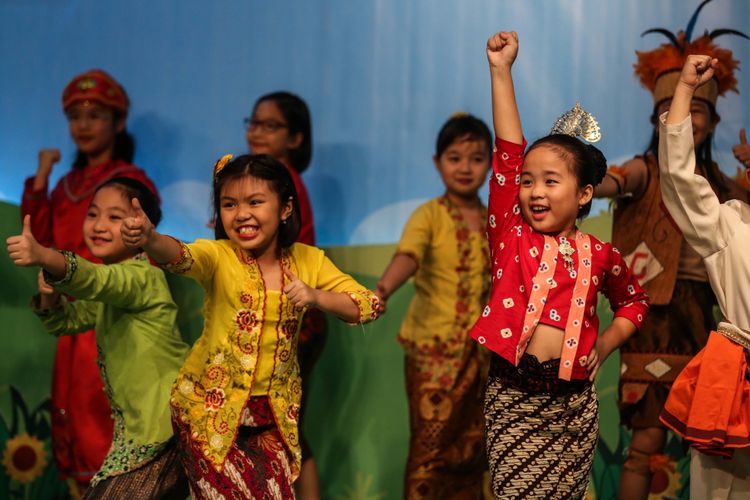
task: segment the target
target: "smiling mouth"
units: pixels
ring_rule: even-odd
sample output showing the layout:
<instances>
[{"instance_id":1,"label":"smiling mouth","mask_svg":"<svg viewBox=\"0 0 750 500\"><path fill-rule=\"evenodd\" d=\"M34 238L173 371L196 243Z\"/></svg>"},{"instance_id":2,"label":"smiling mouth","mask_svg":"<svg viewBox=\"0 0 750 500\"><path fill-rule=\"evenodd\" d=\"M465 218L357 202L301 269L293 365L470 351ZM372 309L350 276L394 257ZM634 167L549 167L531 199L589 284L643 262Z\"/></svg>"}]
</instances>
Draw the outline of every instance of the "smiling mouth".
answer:
<instances>
[{"instance_id":1,"label":"smiling mouth","mask_svg":"<svg viewBox=\"0 0 750 500\"><path fill-rule=\"evenodd\" d=\"M543 206L531 206L530 208L532 216L534 220L539 220L543 219L550 210L549 207Z\"/></svg>"},{"instance_id":2,"label":"smiling mouth","mask_svg":"<svg viewBox=\"0 0 750 500\"><path fill-rule=\"evenodd\" d=\"M245 239L252 239L258 234L259 230L258 226L245 225L239 227L235 229L240 238Z\"/></svg>"},{"instance_id":3,"label":"smiling mouth","mask_svg":"<svg viewBox=\"0 0 750 500\"><path fill-rule=\"evenodd\" d=\"M92 237L91 240L93 244L98 245L102 245L110 242L111 240L99 237Z\"/></svg>"}]
</instances>

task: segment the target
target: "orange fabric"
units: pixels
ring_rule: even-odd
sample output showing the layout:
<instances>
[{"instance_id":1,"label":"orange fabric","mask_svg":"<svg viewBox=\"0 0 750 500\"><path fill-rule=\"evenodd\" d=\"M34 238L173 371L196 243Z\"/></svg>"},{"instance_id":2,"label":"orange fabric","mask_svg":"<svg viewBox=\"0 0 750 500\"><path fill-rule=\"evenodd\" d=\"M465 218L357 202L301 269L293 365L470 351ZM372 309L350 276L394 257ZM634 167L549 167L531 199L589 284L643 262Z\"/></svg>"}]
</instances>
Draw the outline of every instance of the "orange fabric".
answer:
<instances>
[{"instance_id":1,"label":"orange fabric","mask_svg":"<svg viewBox=\"0 0 750 500\"><path fill-rule=\"evenodd\" d=\"M734 449L750 446L750 381L746 377L747 364L744 348L716 332L711 332L706 347L698 353L677 378L674 383L660 418L662 422L681 436L699 451L709 454L731 456Z\"/></svg>"}]
</instances>

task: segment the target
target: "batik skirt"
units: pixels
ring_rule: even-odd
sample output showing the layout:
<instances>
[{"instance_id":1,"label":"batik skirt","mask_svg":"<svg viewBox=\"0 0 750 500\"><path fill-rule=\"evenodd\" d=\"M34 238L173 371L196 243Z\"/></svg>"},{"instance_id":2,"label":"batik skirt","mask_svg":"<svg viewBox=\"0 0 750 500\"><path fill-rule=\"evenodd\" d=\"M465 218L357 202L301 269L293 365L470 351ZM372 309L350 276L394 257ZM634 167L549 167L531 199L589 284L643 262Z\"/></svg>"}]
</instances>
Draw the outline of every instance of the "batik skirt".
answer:
<instances>
[{"instance_id":1,"label":"batik skirt","mask_svg":"<svg viewBox=\"0 0 750 500\"><path fill-rule=\"evenodd\" d=\"M189 427L173 416L173 426L179 438L180 457L189 481L191 496L195 500L237 499L280 500L293 499L292 476L290 465L292 458L275 423L268 397L251 397L243 411L237 435L220 472L206 459L197 443L192 440Z\"/></svg>"},{"instance_id":2,"label":"batik skirt","mask_svg":"<svg viewBox=\"0 0 750 500\"><path fill-rule=\"evenodd\" d=\"M404 498L412 499L482 499L483 477L487 469L484 440L483 392L487 374L486 356L479 356L479 346L472 341L465 351L453 384L442 386L433 382L418 360L412 356L406 356L405 369L410 418L410 443L405 478Z\"/></svg>"},{"instance_id":3,"label":"batik skirt","mask_svg":"<svg viewBox=\"0 0 750 500\"><path fill-rule=\"evenodd\" d=\"M496 355L493 356L485 398L486 438L493 493L497 499L569 499L582 498L586 492L598 437L598 403L594 385L585 380L567 382L558 379L559 359L541 363L534 356L525 354L517 367Z\"/></svg>"},{"instance_id":4,"label":"batik skirt","mask_svg":"<svg viewBox=\"0 0 750 500\"><path fill-rule=\"evenodd\" d=\"M83 500L114 499L143 500L184 500L189 494L187 479L183 470L178 451L176 440L172 439L158 455L151 460L135 469L125 473L108 477L100 481L94 486L87 489L83 496Z\"/></svg>"}]
</instances>

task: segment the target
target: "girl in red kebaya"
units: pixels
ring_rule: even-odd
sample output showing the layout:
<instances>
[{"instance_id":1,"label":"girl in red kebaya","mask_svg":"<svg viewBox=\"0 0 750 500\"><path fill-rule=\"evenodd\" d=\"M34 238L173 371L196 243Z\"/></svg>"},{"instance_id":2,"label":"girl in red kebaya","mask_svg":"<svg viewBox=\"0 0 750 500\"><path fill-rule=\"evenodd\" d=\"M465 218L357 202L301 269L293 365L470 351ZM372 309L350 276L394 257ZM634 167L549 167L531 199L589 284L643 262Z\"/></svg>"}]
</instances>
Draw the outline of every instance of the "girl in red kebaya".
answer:
<instances>
[{"instance_id":1,"label":"girl in red kebaya","mask_svg":"<svg viewBox=\"0 0 750 500\"><path fill-rule=\"evenodd\" d=\"M516 103L511 68L518 52L518 35L514 32L500 32L489 38L486 50L491 73L493 116L496 138L488 213L488 231L493 281L489 302L469 335L493 352L485 399L486 445L495 498L581 498L585 494L598 436L598 403L593 381L602 362L640 327L648 311L648 299L614 247L578 230L575 222L589 213L594 186L600 182L606 172L606 160L598 149L581 141L595 142L601 137L597 123L578 105L558 119L550 134L527 148ZM607 296L614 312L614 321L598 336L597 295L600 290Z\"/></svg>"},{"instance_id":2,"label":"girl in red kebaya","mask_svg":"<svg viewBox=\"0 0 750 500\"><path fill-rule=\"evenodd\" d=\"M77 76L65 87L62 97L63 109L68 119L70 135L77 147L77 154L71 170L49 191L48 180L54 165L62 159L58 149L41 149L36 175L26 180L21 205L22 216L30 215L31 229L41 245L74 252L87 259L97 262L84 242L81 228L91 201L98 187L117 176L139 180L156 193L155 187L144 171L133 165L134 141L125 129L130 100L121 85L103 70L91 70ZM85 488L92 476L100 467L110 447L113 429L109 406L99 373L95 336L93 330L83 334L58 338L52 388L52 436L54 457L62 476L75 480L80 488Z\"/></svg>"}]
</instances>

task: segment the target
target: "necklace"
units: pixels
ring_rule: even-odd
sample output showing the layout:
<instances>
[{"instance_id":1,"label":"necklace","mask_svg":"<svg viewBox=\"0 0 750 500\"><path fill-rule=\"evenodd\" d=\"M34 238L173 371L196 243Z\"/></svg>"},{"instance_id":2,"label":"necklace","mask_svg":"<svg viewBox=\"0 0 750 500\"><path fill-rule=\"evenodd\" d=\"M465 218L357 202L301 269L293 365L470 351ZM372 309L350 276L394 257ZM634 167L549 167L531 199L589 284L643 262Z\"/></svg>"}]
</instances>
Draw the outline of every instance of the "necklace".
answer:
<instances>
[{"instance_id":1,"label":"necklace","mask_svg":"<svg viewBox=\"0 0 750 500\"><path fill-rule=\"evenodd\" d=\"M563 256L563 260L564 266L569 273L572 273L574 269L574 262L572 256L575 251L570 242L566 237L561 237L559 245L559 253Z\"/></svg>"}]
</instances>

